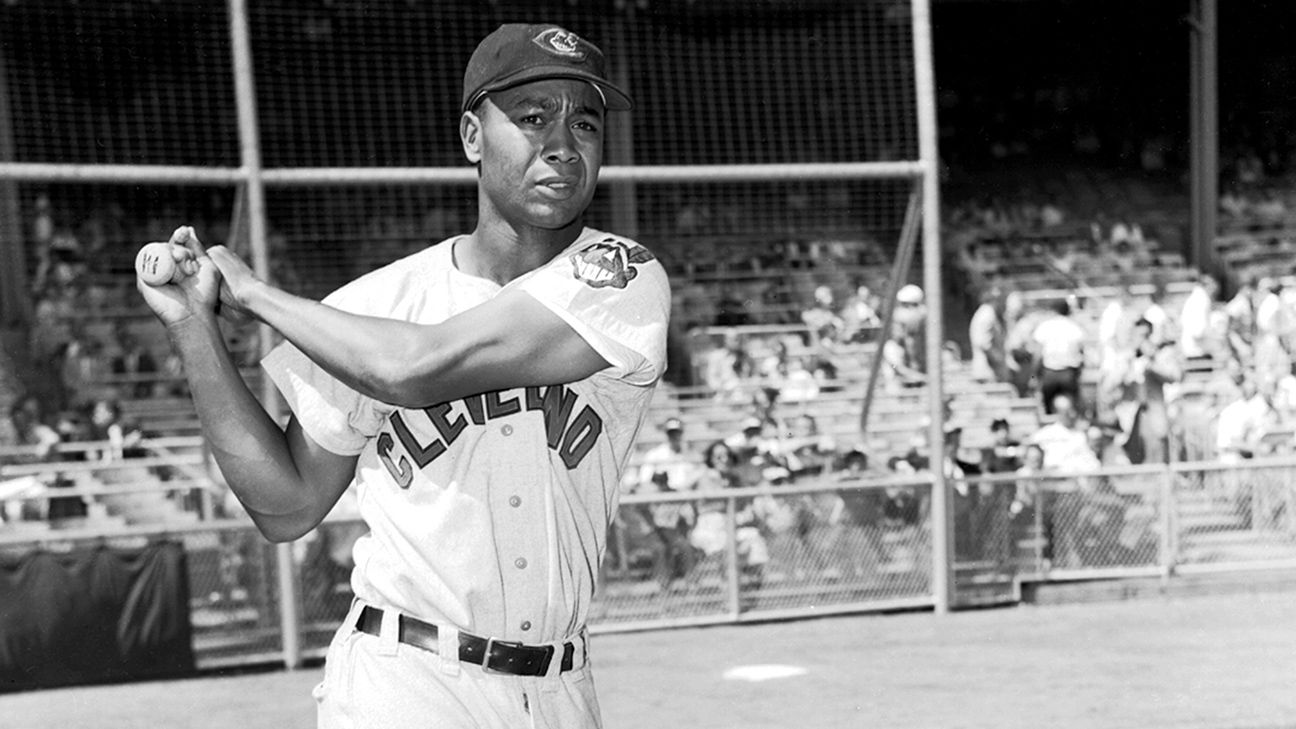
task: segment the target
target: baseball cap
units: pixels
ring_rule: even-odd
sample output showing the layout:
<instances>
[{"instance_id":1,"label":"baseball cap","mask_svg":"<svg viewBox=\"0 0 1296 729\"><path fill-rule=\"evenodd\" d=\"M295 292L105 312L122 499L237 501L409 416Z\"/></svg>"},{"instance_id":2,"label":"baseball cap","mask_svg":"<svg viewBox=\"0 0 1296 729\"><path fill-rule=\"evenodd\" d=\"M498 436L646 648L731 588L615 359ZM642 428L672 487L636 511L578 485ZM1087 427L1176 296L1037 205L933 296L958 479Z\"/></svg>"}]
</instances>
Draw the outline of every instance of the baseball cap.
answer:
<instances>
[{"instance_id":1,"label":"baseball cap","mask_svg":"<svg viewBox=\"0 0 1296 729\"><path fill-rule=\"evenodd\" d=\"M922 289L918 286L913 284L907 284L899 289L896 295L897 301L904 303L915 304L921 303L924 297Z\"/></svg>"},{"instance_id":2,"label":"baseball cap","mask_svg":"<svg viewBox=\"0 0 1296 729\"><path fill-rule=\"evenodd\" d=\"M761 419L754 416L750 416L743 419L741 427L745 432L746 430L761 429L763 428L763 423Z\"/></svg>"},{"instance_id":3,"label":"baseball cap","mask_svg":"<svg viewBox=\"0 0 1296 729\"><path fill-rule=\"evenodd\" d=\"M663 422L662 429L667 432L674 431L683 431L683 426L682 421L677 417L670 417Z\"/></svg>"},{"instance_id":4,"label":"baseball cap","mask_svg":"<svg viewBox=\"0 0 1296 729\"><path fill-rule=\"evenodd\" d=\"M608 110L627 110L633 106L627 94L607 79L604 55L593 43L559 26L551 24L504 24L481 41L472 55L465 70L461 112L469 110L487 94L534 81L548 79L573 79L587 81L599 91Z\"/></svg>"}]
</instances>

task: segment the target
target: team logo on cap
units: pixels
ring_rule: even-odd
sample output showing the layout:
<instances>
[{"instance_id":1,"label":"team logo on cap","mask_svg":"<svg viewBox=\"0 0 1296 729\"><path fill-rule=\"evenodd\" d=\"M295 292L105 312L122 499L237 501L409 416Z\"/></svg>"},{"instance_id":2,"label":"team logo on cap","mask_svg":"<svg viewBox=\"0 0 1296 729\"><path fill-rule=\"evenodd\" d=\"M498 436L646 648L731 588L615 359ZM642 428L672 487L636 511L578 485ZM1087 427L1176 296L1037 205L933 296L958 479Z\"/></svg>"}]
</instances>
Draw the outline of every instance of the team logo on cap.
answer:
<instances>
[{"instance_id":1,"label":"team logo on cap","mask_svg":"<svg viewBox=\"0 0 1296 729\"><path fill-rule=\"evenodd\" d=\"M584 60L587 54L582 48L582 40L575 34L560 28L548 28L533 38L533 42L548 52L565 57L577 60Z\"/></svg>"},{"instance_id":2,"label":"team logo on cap","mask_svg":"<svg viewBox=\"0 0 1296 729\"><path fill-rule=\"evenodd\" d=\"M642 263L654 260L654 255L640 245L633 245L611 238L607 238L572 255L573 275L593 288L604 288L609 287L622 289L639 274L633 264Z\"/></svg>"}]
</instances>

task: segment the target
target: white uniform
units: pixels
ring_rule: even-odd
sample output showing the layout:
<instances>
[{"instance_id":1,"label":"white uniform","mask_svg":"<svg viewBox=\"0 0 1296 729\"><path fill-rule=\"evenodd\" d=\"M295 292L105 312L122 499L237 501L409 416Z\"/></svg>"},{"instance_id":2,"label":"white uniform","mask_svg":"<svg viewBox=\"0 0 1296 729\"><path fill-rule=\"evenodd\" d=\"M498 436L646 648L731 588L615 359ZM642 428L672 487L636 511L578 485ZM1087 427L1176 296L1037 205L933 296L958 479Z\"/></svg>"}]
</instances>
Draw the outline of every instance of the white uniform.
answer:
<instances>
[{"instance_id":1,"label":"white uniform","mask_svg":"<svg viewBox=\"0 0 1296 729\"><path fill-rule=\"evenodd\" d=\"M443 646L453 646L455 631L528 644L585 644L584 630L610 523L616 513L619 481L664 366L670 294L665 271L651 253L634 242L587 228L571 246L541 267L503 286L459 272L452 263L453 238L361 277L324 300L346 311L432 324L476 306L506 289L521 288L570 324L611 366L591 377L568 385L506 389L418 409L397 408L361 395L324 372L288 343L278 347L263 362L309 436L331 452L359 456L355 478L360 513L371 530L355 544L352 583L358 606L366 604L438 625ZM598 726L600 722L587 662L577 654L575 670L538 678L502 675L459 663L453 649L436 654L396 642L385 624L381 638L351 630L355 609L330 648L325 681L318 690L321 726Z\"/></svg>"}]
</instances>

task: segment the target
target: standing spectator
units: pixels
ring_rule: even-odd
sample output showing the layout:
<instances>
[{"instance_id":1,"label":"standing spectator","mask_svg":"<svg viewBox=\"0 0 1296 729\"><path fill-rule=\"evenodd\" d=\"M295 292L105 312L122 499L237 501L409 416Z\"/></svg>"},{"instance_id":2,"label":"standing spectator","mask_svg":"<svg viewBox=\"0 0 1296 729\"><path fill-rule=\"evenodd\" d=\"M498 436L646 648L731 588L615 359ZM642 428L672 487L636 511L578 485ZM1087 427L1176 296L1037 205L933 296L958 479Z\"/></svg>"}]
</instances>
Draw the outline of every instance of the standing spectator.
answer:
<instances>
[{"instance_id":1,"label":"standing spectator","mask_svg":"<svg viewBox=\"0 0 1296 729\"><path fill-rule=\"evenodd\" d=\"M1005 380L1007 373L1004 358L1004 348L1005 332L1003 318L1003 301L1001 293L996 287L983 292L980 305L973 314L969 326L969 339L971 354L971 372L974 379L984 382Z\"/></svg>"},{"instance_id":2,"label":"standing spectator","mask_svg":"<svg viewBox=\"0 0 1296 729\"><path fill-rule=\"evenodd\" d=\"M1214 277L1208 274L1202 274L1184 302L1180 316L1180 349L1185 359L1192 361L1210 358L1209 341L1211 335L1211 313L1218 285Z\"/></svg>"},{"instance_id":3,"label":"standing spectator","mask_svg":"<svg viewBox=\"0 0 1296 729\"><path fill-rule=\"evenodd\" d=\"M902 331L904 347L912 366L922 372L926 373L927 359L925 336L927 309L925 302L925 294L922 288L914 284L907 284L899 289L896 295L895 307L892 316L893 326L898 325Z\"/></svg>"},{"instance_id":4,"label":"standing spectator","mask_svg":"<svg viewBox=\"0 0 1296 729\"><path fill-rule=\"evenodd\" d=\"M1258 293L1258 281L1252 274L1245 279L1233 297L1225 306L1229 321L1230 342L1235 350L1243 350L1249 355L1254 342L1256 321L1256 312ZM1239 348L1238 343L1246 346Z\"/></svg>"},{"instance_id":5,"label":"standing spectator","mask_svg":"<svg viewBox=\"0 0 1296 729\"><path fill-rule=\"evenodd\" d=\"M1124 349L1127 343L1125 339L1128 332L1127 323L1133 309L1133 298L1127 281L1122 276L1122 281L1118 288L1118 295L1109 302L1100 315L1098 329L1099 363L1107 363L1113 354Z\"/></svg>"},{"instance_id":6,"label":"standing spectator","mask_svg":"<svg viewBox=\"0 0 1296 729\"><path fill-rule=\"evenodd\" d=\"M1044 320L1037 325L1033 334L1035 357L1032 370L1036 373L1045 413L1053 413L1053 400L1058 394L1067 395L1073 404L1079 402L1081 370L1084 364L1084 346L1087 336L1083 328L1071 318L1071 303L1066 300L1060 300L1054 306L1055 315Z\"/></svg>"},{"instance_id":7,"label":"standing spectator","mask_svg":"<svg viewBox=\"0 0 1296 729\"><path fill-rule=\"evenodd\" d=\"M1022 398L1030 394L1034 373L1032 369L1034 346L1032 338L1035 329L1044 319L1055 315L1051 311L1040 309L1025 310L1025 302L1020 292L1014 290L1007 294L1004 301L1004 316L1006 329L1005 342L1006 363L1008 378Z\"/></svg>"},{"instance_id":8,"label":"standing spectator","mask_svg":"<svg viewBox=\"0 0 1296 729\"><path fill-rule=\"evenodd\" d=\"M1152 341L1158 343L1164 341L1169 335L1168 329L1170 321L1169 313L1164 308L1166 293L1166 285L1163 279L1157 277L1152 281L1153 289L1151 296L1151 301L1142 313L1142 318L1151 323L1153 328L1152 335Z\"/></svg>"},{"instance_id":9,"label":"standing spectator","mask_svg":"<svg viewBox=\"0 0 1296 729\"><path fill-rule=\"evenodd\" d=\"M1134 325L1131 346L1121 358L1121 365L1113 372L1114 381L1109 385L1116 390L1114 410L1121 433L1115 444L1122 446L1132 464L1168 462L1170 423L1165 391L1166 384L1177 382L1182 378L1182 367L1172 344L1152 341L1153 328L1150 322L1140 318Z\"/></svg>"}]
</instances>

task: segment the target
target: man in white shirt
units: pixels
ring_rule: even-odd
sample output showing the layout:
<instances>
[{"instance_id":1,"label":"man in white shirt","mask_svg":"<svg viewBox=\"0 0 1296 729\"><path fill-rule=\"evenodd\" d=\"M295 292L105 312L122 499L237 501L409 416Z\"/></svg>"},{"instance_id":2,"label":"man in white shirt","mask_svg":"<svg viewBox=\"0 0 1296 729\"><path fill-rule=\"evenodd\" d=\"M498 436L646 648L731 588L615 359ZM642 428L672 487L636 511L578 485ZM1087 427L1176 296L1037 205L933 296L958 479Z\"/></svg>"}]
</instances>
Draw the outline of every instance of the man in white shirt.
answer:
<instances>
[{"instance_id":1,"label":"man in white shirt","mask_svg":"<svg viewBox=\"0 0 1296 729\"><path fill-rule=\"evenodd\" d=\"M1002 296L996 288L983 293L981 306L974 312L969 325L969 340L971 352L971 364L972 376L979 381L999 381L1005 379L1006 373L1004 358L1004 342L1005 334L1002 316Z\"/></svg>"},{"instance_id":2,"label":"man in white shirt","mask_svg":"<svg viewBox=\"0 0 1296 729\"><path fill-rule=\"evenodd\" d=\"M1073 403L1079 403L1081 370L1084 363L1084 345L1087 335L1083 328L1070 318L1071 306L1067 300L1061 300L1055 306L1056 315L1046 319L1037 325L1032 336L1035 352L1034 370L1037 374L1040 392L1046 413L1053 413L1053 399L1060 394L1068 395Z\"/></svg>"},{"instance_id":3,"label":"man in white shirt","mask_svg":"<svg viewBox=\"0 0 1296 729\"><path fill-rule=\"evenodd\" d=\"M1206 358L1210 356L1208 347L1211 325L1210 318L1215 295L1218 290L1218 285L1214 277L1208 274L1203 274L1184 302L1180 317L1180 346L1183 356L1188 359Z\"/></svg>"},{"instance_id":4,"label":"man in white shirt","mask_svg":"<svg viewBox=\"0 0 1296 729\"><path fill-rule=\"evenodd\" d=\"M1224 463L1237 463L1254 455L1265 431L1276 418L1273 408L1260 392L1254 379L1247 377L1241 382L1241 394L1221 410L1216 419L1216 449L1219 460Z\"/></svg>"},{"instance_id":5,"label":"man in white shirt","mask_svg":"<svg viewBox=\"0 0 1296 729\"><path fill-rule=\"evenodd\" d=\"M645 523L655 539L652 549L654 561L654 576L663 587L669 586L673 580L685 577L692 569L696 561L694 551L687 538L696 520L696 512L692 503L685 501L673 501L640 505ZM700 469L700 456L685 447L683 424L679 417L670 417L661 425L667 440L646 453L640 468L637 493L677 492L695 489Z\"/></svg>"}]
</instances>

